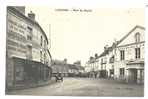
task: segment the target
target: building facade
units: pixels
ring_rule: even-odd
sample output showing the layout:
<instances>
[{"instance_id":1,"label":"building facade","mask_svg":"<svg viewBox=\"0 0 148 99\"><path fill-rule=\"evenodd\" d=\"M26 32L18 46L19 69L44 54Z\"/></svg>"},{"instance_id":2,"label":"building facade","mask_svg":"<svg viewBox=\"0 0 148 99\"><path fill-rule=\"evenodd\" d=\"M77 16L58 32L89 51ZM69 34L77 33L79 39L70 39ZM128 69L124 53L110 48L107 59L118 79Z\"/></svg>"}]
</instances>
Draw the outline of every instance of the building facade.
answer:
<instances>
[{"instance_id":1,"label":"building facade","mask_svg":"<svg viewBox=\"0 0 148 99\"><path fill-rule=\"evenodd\" d=\"M51 65L52 71L52 76L54 76L59 73L64 77L68 77L69 69L69 67L65 61L61 60L53 60L52 63L52 67Z\"/></svg>"},{"instance_id":2,"label":"building facade","mask_svg":"<svg viewBox=\"0 0 148 99\"><path fill-rule=\"evenodd\" d=\"M135 26L131 31L120 40L118 45L117 46L115 50L116 50L115 57L115 64L114 62L115 68L115 78L122 79L122 80L126 80L127 82L131 82L144 83L144 53L144 42L145 44L144 35L144 31L145 31L144 27L139 26Z\"/></svg>"},{"instance_id":3,"label":"building facade","mask_svg":"<svg viewBox=\"0 0 148 99\"><path fill-rule=\"evenodd\" d=\"M77 77L75 76L79 77L82 77L84 73L84 69L81 65L80 67L80 64L74 63L75 64L70 64L64 61L58 60L53 60L52 63L52 67L51 65L53 72L53 76L58 73L60 73L62 76L67 77Z\"/></svg>"},{"instance_id":4,"label":"building facade","mask_svg":"<svg viewBox=\"0 0 148 99\"><path fill-rule=\"evenodd\" d=\"M92 62L87 62L86 67L87 70L90 71L93 69L95 71L97 71L97 77L109 78L116 79L122 81L136 83L144 83L144 42L145 44L144 36L145 38L144 34L145 28L141 26L135 26L130 32L121 39L119 41L115 41L110 47L106 46L105 47L103 53L100 54L99 57L94 60L92 66ZM94 68L94 64L98 66L96 66Z\"/></svg>"},{"instance_id":5,"label":"building facade","mask_svg":"<svg viewBox=\"0 0 148 99\"><path fill-rule=\"evenodd\" d=\"M41 27L36 21L35 18L35 14L31 12L31 13L28 14L28 18L26 15L25 17L25 7L20 7L11 6L7 7L7 25L6 50L6 86L7 88L14 87L21 84L23 85L24 84L33 82L47 79L51 71L50 67L51 63L51 56L50 52L48 48L48 42L49 44L47 37L45 33Z\"/></svg>"},{"instance_id":6,"label":"building facade","mask_svg":"<svg viewBox=\"0 0 148 99\"><path fill-rule=\"evenodd\" d=\"M85 67L81 66L81 61L77 61L73 63L76 67L78 70L78 76L81 76L85 73L84 68Z\"/></svg>"}]
</instances>

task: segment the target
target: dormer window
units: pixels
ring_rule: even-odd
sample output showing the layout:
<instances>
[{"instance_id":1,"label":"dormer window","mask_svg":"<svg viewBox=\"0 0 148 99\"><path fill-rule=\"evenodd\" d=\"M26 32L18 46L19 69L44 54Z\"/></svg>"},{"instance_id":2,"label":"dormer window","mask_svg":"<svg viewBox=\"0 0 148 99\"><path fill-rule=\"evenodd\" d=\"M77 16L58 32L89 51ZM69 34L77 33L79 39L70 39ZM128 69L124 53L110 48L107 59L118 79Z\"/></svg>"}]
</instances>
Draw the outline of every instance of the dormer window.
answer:
<instances>
[{"instance_id":1,"label":"dormer window","mask_svg":"<svg viewBox=\"0 0 148 99\"><path fill-rule=\"evenodd\" d=\"M136 44L138 42L140 42L140 33L138 31L135 35L135 40Z\"/></svg>"}]
</instances>

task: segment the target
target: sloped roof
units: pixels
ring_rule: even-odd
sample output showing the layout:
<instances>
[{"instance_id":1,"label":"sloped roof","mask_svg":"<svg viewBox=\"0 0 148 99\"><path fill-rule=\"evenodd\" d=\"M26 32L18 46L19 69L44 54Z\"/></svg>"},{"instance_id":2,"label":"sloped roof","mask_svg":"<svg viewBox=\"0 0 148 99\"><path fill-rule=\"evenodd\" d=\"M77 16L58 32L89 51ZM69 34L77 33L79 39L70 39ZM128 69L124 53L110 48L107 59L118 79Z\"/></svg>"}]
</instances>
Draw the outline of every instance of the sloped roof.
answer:
<instances>
[{"instance_id":1,"label":"sloped roof","mask_svg":"<svg viewBox=\"0 0 148 99\"><path fill-rule=\"evenodd\" d=\"M68 64L68 67L71 69L78 69L75 65L71 64Z\"/></svg>"},{"instance_id":2,"label":"sloped roof","mask_svg":"<svg viewBox=\"0 0 148 99\"><path fill-rule=\"evenodd\" d=\"M77 69L80 70L84 70L84 67L80 66L76 66Z\"/></svg>"},{"instance_id":3,"label":"sloped roof","mask_svg":"<svg viewBox=\"0 0 148 99\"><path fill-rule=\"evenodd\" d=\"M112 51L113 50L113 46L111 46L109 47L100 54L98 58L102 57L103 56L104 56L110 52L108 51Z\"/></svg>"},{"instance_id":4,"label":"sloped roof","mask_svg":"<svg viewBox=\"0 0 148 99\"><path fill-rule=\"evenodd\" d=\"M141 26L137 25L133 28L133 29L128 32L125 36L118 41L118 45L119 44L125 39L137 28L139 28L145 30L145 28Z\"/></svg>"},{"instance_id":5,"label":"sloped roof","mask_svg":"<svg viewBox=\"0 0 148 99\"><path fill-rule=\"evenodd\" d=\"M145 30L145 28L141 26L137 25L133 28L133 29L128 32L125 36L118 41L115 43L117 44L113 43L112 46L109 47L100 54L98 58L99 58L106 55L106 53L107 55L109 51L111 51L119 44L125 39L137 28L139 28Z\"/></svg>"}]
</instances>

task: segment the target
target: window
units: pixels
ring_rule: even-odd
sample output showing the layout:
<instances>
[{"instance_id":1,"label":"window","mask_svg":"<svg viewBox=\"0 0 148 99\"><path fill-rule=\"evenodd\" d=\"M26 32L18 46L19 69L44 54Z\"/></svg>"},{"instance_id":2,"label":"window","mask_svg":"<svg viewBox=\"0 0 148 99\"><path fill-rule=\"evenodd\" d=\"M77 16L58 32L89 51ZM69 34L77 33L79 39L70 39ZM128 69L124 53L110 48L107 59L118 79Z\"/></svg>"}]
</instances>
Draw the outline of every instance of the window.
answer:
<instances>
[{"instance_id":1,"label":"window","mask_svg":"<svg viewBox=\"0 0 148 99\"><path fill-rule=\"evenodd\" d=\"M114 56L113 56L109 59L109 63L114 63Z\"/></svg>"},{"instance_id":2,"label":"window","mask_svg":"<svg viewBox=\"0 0 148 99\"><path fill-rule=\"evenodd\" d=\"M114 69L114 65L112 65L112 69Z\"/></svg>"},{"instance_id":3,"label":"window","mask_svg":"<svg viewBox=\"0 0 148 99\"><path fill-rule=\"evenodd\" d=\"M40 45L42 46L43 39L41 35L40 40Z\"/></svg>"},{"instance_id":4,"label":"window","mask_svg":"<svg viewBox=\"0 0 148 99\"><path fill-rule=\"evenodd\" d=\"M27 40L30 40L31 42L32 38L30 35L29 35L27 35Z\"/></svg>"},{"instance_id":5,"label":"window","mask_svg":"<svg viewBox=\"0 0 148 99\"><path fill-rule=\"evenodd\" d=\"M28 34L29 33L33 34L32 33L32 28L31 27L27 27Z\"/></svg>"},{"instance_id":6,"label":"window","mask_svg":"<svg viewBox=\"0 0 148 99\"><path fill-rule=\"evenodd\" d=\"M120 68L120 75L124 75L124 68Z\"/></svg>"},{"instance_id":7,"label":"window","mask_svg":"<svg viewBox=\"0 0 148 99\"><path fill-rule=\"evenodd\" d=\"M106 70L106 65L104 65L104 69Z\"/></svg>"},{"instance_id":8,"label":"window","mask_svg":"<svg viewBox=\"0 0 148 99\"><path fill-rule=\"evenodd\" d=\"M135 40L136 44L138 42L140 42L140 33L138 31L135 35Z\"/></svg>"},{"instance_id":9,"label":"window","mask_svg":"<svg viewBox=\"0 0 148 99\"><path fill-rule=\"evenodd\" d=\"M125 54L124 50L121 50L120 53L120 60L124 60L125 58Z\"/></svg>"},{"instance_id":10,"label":"window","mask_svg":"<svg viewBox=\"0 0 148 99\"><path fill-rule=\"evenodd\" d=\"M44 40L44 48L46 48L46 40Z\"/></svg>"},{"instance_id":11,"label":"window","mask_svg":"<svg viewBox=\"0 0 148 99\"><path fill-rule=\"evenodd\" d=\"M103 57L101 60L101 63L103 63Z\"/></svg>"},{"instance_id":12,"label":"window","mask_svg":"<svg viewBox=\"0 0 148 99\"><path fill-rule=\"evenodd\" d=\"M29 34L27 36L27 40L32 40L32 28L31 27L27 27L27 30Z\"/></svg>"},{"instance_id":13,"label":"window","mask_svg":"<svg viewBox=\"0 0 148 99\"><path fill-rule=\"evenodd\" d=\"M40 62L42 62L42 51L40 51Z\"/></svg>"},{"instance_id":14,"label":"window","mask_svg":"<svg viewBox=\"0 0 148 99\"><path fill-rule=\"evenodd\" d=\"M135 48L135 58L138 59L140 58L140 48Z\"/></svg>"},{"instance_id":15,"label":"window","mask_svg":"<svg viewBox=\"0 0 148 99\"><path fill-rule=\"evenodd\" d=\"M110 69L110 75L114 75L114 69Z\"/></svg>"},{"instance_id":16,"label":"window","mask_svg":"<svg viewBox=\"0 0 148 99\"><path fill-rule=\"evenodd\" d=\"M103 65L101 65L101 71L103 69Z\"/></svg>"}]
</instances>

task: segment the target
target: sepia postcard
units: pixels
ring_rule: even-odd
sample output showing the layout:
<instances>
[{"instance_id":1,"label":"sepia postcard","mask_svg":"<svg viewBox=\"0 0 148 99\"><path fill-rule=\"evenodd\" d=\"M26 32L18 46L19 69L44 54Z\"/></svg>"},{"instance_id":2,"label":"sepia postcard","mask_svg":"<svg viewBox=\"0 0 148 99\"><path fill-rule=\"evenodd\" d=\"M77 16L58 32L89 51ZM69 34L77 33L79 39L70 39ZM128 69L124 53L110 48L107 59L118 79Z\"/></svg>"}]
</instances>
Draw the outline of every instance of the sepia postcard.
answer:
<instances>
[{"instance_id":1,"label":"sepia postcard","mask_svg":"<svg viewBox=\"0 0 148 99\"><path fill-rule=\"evenodd\" d=\"M116 97L144 97L144 74L145 70L144 66L145 64L144 59L145 51L144 53L145 41L144 12L144 8L95 8L91 9L85 8L57 8L45 6L7 6L6 27L6 86L5 90L7 95L17 95L62 96L88 96L109 97L107 96Z\"/></svg>"},{"instance_id":2,"label":"sepia postcard","mask_svg":"<svg viewBox=\"0 0 148 99\"><path fill-rule=\"evenodd\" d=\"M9 2L2 0L0 11L0 15L4 16L4 20L0 18L2 30L2 33L0 39L4 39L5 47L1 46L3 50L1 56L5 55L5 64L0 67L1 82L0 82L0 97L3 96L7 98L14 96L19 96L23 99L27 96L50 96L48 98L52 98L51 96L65 96L62 98L71 97L90 97L88 98L96 97L100 98L101 97L140 97L144 98L146 95L146 54L146 49L147 45L146 42L145 7L141 6L126 6L124 7L116 4L117 7L113 6L109 6L109 2L105 2L99 5L95 4L88 4L85 6L79 2L74 2L69 5L66 1L65 6L60 6L62 1L58 3L53 1L55 5L50 4L47 0L44 4L41 0L30 2L26 0L18 3ZM38 5L30 5L34 3ZM104 4L107 6L100 6ZM4 92L1 90L4 89Z\"/></svg>"}]
</instances>

